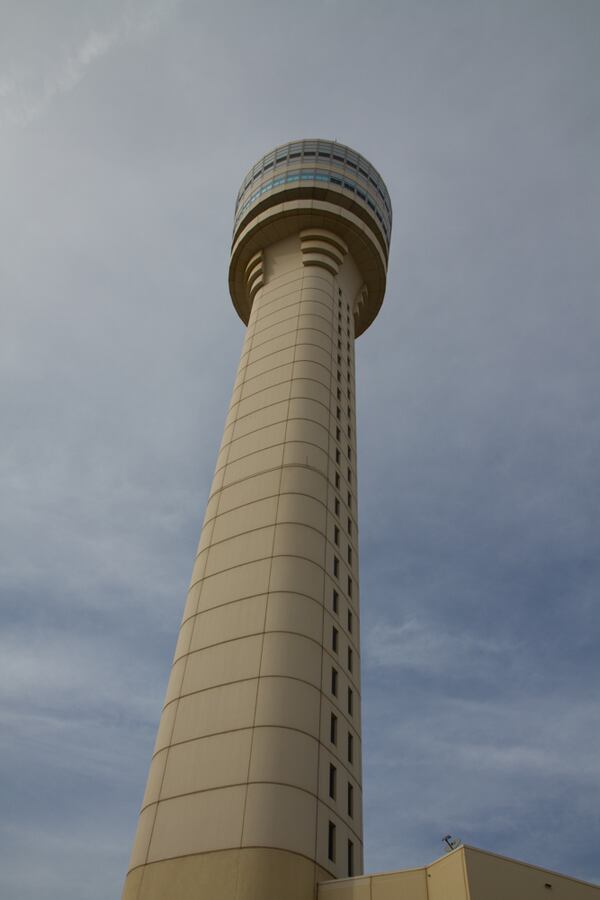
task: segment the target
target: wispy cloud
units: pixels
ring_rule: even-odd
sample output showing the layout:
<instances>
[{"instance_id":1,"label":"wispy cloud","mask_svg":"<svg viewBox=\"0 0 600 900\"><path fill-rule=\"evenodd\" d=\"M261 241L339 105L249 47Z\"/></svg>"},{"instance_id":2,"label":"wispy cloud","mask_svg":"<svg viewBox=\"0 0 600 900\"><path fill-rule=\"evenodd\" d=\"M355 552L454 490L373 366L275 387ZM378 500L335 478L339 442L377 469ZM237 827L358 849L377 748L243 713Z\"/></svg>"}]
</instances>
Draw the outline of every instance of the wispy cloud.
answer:
<instances>
[{"instance_id":1,"label":"wispy cloud","mask_svg":"<svg viewBox=\"0 0 600 900\"><path fill-rule=\"evenodd\" d=\"M126 8L113 27L106 30L91 29L77 44L66 51L58 52L53 62L49 63L40 71L33 65L29 67L14 65L0 75L0 126L25 126L43 114L56 97L74 90L94 64L120 46L133 42L147 39L154 35L181 0L152 0L145 4L128 4Z\"/></svg>"},{"instance_id":2,"label":"wispy cloud","mask_svg":"<svg viewBox=\"0 0 600 900\"><path fill-rule=\"evenodd\" d=\"M432 674L443 672L448 676L460 671L469 672L472 677L497 665L499 660L517 650L515 643L497 638L479 636L467 627L466 623L457 623L453 631L448 630L447 623L415 618L410 618L398 625L382 621L375 624L369 629L364 643L369 664L374 667L403 669Z\"/></svg>"}]
</instances>

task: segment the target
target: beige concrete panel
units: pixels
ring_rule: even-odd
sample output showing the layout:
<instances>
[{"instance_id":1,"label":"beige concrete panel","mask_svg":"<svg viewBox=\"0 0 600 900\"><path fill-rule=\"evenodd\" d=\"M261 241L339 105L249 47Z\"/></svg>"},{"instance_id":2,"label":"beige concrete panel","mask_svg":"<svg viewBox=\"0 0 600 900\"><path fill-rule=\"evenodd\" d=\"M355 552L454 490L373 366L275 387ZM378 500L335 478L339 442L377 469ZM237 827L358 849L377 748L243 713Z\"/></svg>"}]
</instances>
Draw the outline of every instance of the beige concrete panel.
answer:
<instances>
[{"instance_id":1,"label":"beige concrete panel","mask_svg":"<svg viewBox=\"0 0 600 900\"><path fill-rule=\"evenodd\" d=\"M300 240L298 235L294 235L273 243L265 249L265 266L267 274L267 282L268 286L276 285L285 280L289 279L290 275L302 271L302 257L300 247Z\"/></svg>"},{"instance_id":2,"label":"beige concrete panel","mask_svg":"<svg viewBox=\"0 0 600 900\"><path fill-rule=\"evenodd\" d=\"M275 305L267 311L267 314L261 317L257 322L256 342L260 342L262 335L267 329L284 322L288 325L286 330L296 329L299 310L297 303L288 303L280 306Z\"/></svg>"},{"instance_id":3,"label":"beige concrete panel","mask_svg":"<svg viewBox=\"0 0 600 900\"><path fill-rule=\"evenodd\" d=\"M232 567L256 560L262 559L271 555L273 546L274 526L259 529L234 537L211 546L205 572L207 577Z\"/></svg>"},{"instance_id":4,"label":"beige concrete panel","mask_svg":"<svg viewBox=\"0 0 600 900\"><path fill-rule=\"evenodd\" d=\"M181 692L185 694L245 679L258 677L262 636L251 636L218 645L195 652L186 657L187 664Z\"/></svg>"},{"instance_id":5,"label":"beige concrete panel","mask_svg":"<svg viewBox=\"0 0 600 900\"><path fill-rule=\"evenodd\" d=\"M239 846L240 839L245 790L243 786L218 789L163 801L159 803L148 857L150 861L182 855Z\"/></svg>"},{"instance_id":6,"label":"beige concrete panel","mask_svg":"<svg viewBox=\"0 0 600 900\"><path fill-rule=\"evenodd\" d=\"M289 422L287 440L282 461L283 465L302 465L313 468L326 475L328 468L328 459L326 451L313 443L305 443L296 438L297 434L315 439L320 436L322 445L326 442L323 437L327 435L326 431L313 423L299 422ZM313 433L308 434L309 430Z\"/></svg>"},{"instance_id":7,"label":"beige concrete panel","mask_svg":"<svg viewBox=\"0 0 600 900\"><path fill-rule=\"evenodd\" d=\"M359 776L362 770L360 763L361 752L360 741L360 733L346 718L343 711L345 707L339 706L328 690L326 694L323 694L320 714L321 718L320 732L329 752L336 757L347 767L349 772L359 781ZM330 725L330 718L332 711L338 718L338 737L337 746L329 743ZM353 757L354 761L351 765L347 759L347 734L349 730L354 736ZM343 702L346 698L340 698Z\"/></svg>"},{"instance_id":8,"label":"beige concrete panel","mask_svg":"<svg viewBox=\"0 0 600 900\"><path fill-rule=\"evenodd\" d=\"M316 799L306 792L286 786L270 784L249 784L242 841L242 846L264 846L290 850L310 856L314 853L316 809Z\"/></svg>"},{"instance_id":9,"label":"beige concrete panel","mask_svg":"<svg viewBox=\"0 0 600 900\"><path fill-rule=\"evenodd\" d=\"M194 584L189 588L187 595L182 618L182 622L183 622L196 612L197 606L201 591L202 582Z\"/></svg>"},{"instance_id":10,"label":"beige concrete panel","mask_svg":"<svg viewBox=\"0 0 600 900\"><path fill-rule=\"evenodd\" d=\"M347 848L346 841L347 832L340 817L322 803L318 801L317 808L317 820L316 859L317 863L327 870L332 872L337 877L347 877ZM328 860L328 824L331 820L336 827L335 861Z\"/></svg>"},{"instance_id":11,"label":"beige concrete panel","mask_svg":"<svg viewBox=\"0 0 600 900\"><path fill-rule=\"evenodd\" d=\"M253 530L275 524L277 509L277 496L250 503L218 516L215 521L213 542L217 544L222 541Z\"/></svg>"},{"instance_id":12,"label":"beige concrete panel","mask_svg":"<svg viewBox=\"0 0 600 900\"><path fill-rule=\"evenodd\" d=\"M137 829L130 857L128 869L131 869L145 863L150 842L156 810L156 806L152 805L143 810L139 815Z\"/></svg>"},{"instance_id":13,"label":"beige concrete panel","mask_svg":"<svg viewBox=\"0 0 600 900\"><path fill-rule=\"evenodd\" d=\"M189 649L194 625L194 618L189 618L181 625L174 653L174 660L176 660L187 653Z\"/></svg>"},{"instance_id":14,"label":"beige concrete panel","mask_svg":"<svg viewBox=\"0 0 600 900\"><path fill-rule=\"evenodd\" d=\"M269 388L273 388L283 382L289 382L292 376L292 369L294 364L289 364L274 368L270 371L249 380L245 380L242 390L242 400L260 391L264 391Z\"/></svg>"},{"instance_id":15,"label":"beige concrete panel","mask_svg":"<svg viewBox=\"0 0 600 900\"><path fill-rule=\"evenodd\" d=\"M174 743L185 741L234 729L252 727L258 684L255 679L221 686L184 697L178 701L172 739Z\"/></svg>"},{"instance_id":16,"label":"beige concrete panel","mask_svg":"<svg viewBox=\"0 0 600 900\"><path fill-rule=\"evenodd\" d=\"M233 437L234 424L232 423L226 425L224 429L219 451L218 462L221 451L226 448L228 443L230 442Z\"/></svg>"},{"instance_id":17,"label":"beige concrete panel","mask_svg":"<svg viewBox=\"0 0 600 900\"><path fill-rule=\"evenodd\" d=\"M319 603L300 594L270 593L268 602L266 624L265 631L288 631L305 635L320 643L322 635L322 607Z\"/></svg>"},{"instance_id":18,"label":"beige concrete panel","mask_svg":"<svg viewBox=\"0 0 600 900\"><path fill-rule=\"evenodd\" d=\"M422 868L395 873L372 876L371 883L371 900L414 900L428 900L427 883L427 871Z\"/></svg>"},{"instance_id":19,"label":"beige concrete panel","mask_svg":"<svg viewBox=\"0 0 600 900\"><path fill-rule=\"evenodd\" d=\"M302 636L286 633L273 632L265 634L263 652L260 671L261 677L270 676L283 676L304 680L318 687L321 679L321 647L309 639Z\"/></svg>"},{"instance_id":20,"label":"beige concrete panel","mask_svg":"<svg viewBox=\"0 0 600 900\"><path fill-rule=\"evenodd\" d=\"M179 695L184 674L186 657L183 657L175 662L172 667L171 670L165 697L165 705L173 700Z\"/></svg>"},{"instance_id":21,"label":"beige concrete panel","mask_svg":"<svg viewBox=\"0 0 600 900\"><path fill-rule=\"evenodd\" d=\"M298 359L294 362L293 371L293 379L310 379L321 383L329 389L332 378L332 371L334 367L333 361L329 357L329 362L325 365L308 360Z\"/></svg>"},{"instance_id":22,"label":"beige concrete panel","mask_svg":"<svg viewBox=\"0 0 600 900\"><path fill-rule=\"evenodd\" d=\"M285 784L301 788L315 794L317 790L316 775L317 771L318 743L317 739L297 731L288 729L268 727L264 728L256 728L253 738L249 777L249 782L268 782Z\"/></svg>"},{"instance_id":23,"label":"beige concrete panel","mask_svg":"<svg viewBox=\"0 0 600 900\"><path fill-rule=\"evenodd\" d=\"M306 291L310 288L326 291L332 297L335 290L335 280L332 274L323 269L305 269L304 287Z\"/></svg>"},{"instance_id":24,"label":"beige concrete panel","mask_svg":"<svg viewBox=\"0 0 600 900\"><path fill-rule=\"evenodd\" d=\"M296 333L296 339L295 343L299 346L304 345L315 346L322 349L329 354L332 352L332 337L327 333L325 333L326 327L324 322L324 327L320 329L312 328L303 328Z\"/></svg>"},{"instance_id":25,"label":"beige concrete panel","mask_svg":"<svg viewBox=\"0 0 600 900\"><path fill-rule=\"evenodd\" d=\"M259 726L266 725L296 728L318 737L319 731L319 715L320 695L317 689L305 683L283 678L261 678L259 682L255 725Z\"/></svg>"},{"instance_id":26,"label":"beige concrete panel","mask_svg":"<svg viewBox=\"0 0 600 900\"><path fill-rule=\"evenodd\" d=\"M289 291L285 292L275 298L270 299L266 305L261 310L257 323L258 327L263 328L274 322L279 321L283 318L287 318L298 315L300 311L300 293L296 290Z\"/></svg>"},{"instance_id":27,"label":"beige concrete panel","mask_svg":"<svg viewBox=\"0 0 600 900\"><path fill-rule=\"evenodd\" d=\"M427 900L472 900L504 900L509 897L513 900L533 900L536 894L529 891L520 898L518 890L510 890L508 885L503 885L497 893L493 888L499 883L495 880L485 886L485 891L479 899L476 894L469 899L466 876L463 865L462 852L446 855L427 868ZM540 890L537 897L544 897L542 883L540 878ZM568 900L574 900L570 894Z\"/></svg>"},{"instance_id":28,"label":"beige concrete panel","mask_svg":"<svg viewBox=\"0 0 600 900\"><path fill-rule=\"evenodd\" d=\"M312 528L299 524L278 524L275 530L275 537L273 549L273 556L297 555L305 557L320 565L324 565L325 557L325 547L326 539L323 533Z\"/></svg>"},{"instance_id":29,"label":"beige concrete panel","mask_svg":"<svg viewBox=\"0 0 600 900\"><path fill-rule=\"evenodd\" d=\"M252 363L270 356L278 352L294 346L297 342L296 331L292 331L279 337L261 342L260 339L248 354L247 359L248 363Z\"/></svg>"},{"instance_id":30,"label":"beige concrete panel","mask_svg":"<svg viewBox=\"0 0 600 900\"><path fill-rule=\"evenodd\" d=\"M328 407L322 404L309 399L301 399L291 399L289 405L289 419L295 419L310 420L317 423L328 430L330 417Z\"/></svg>"},{"instance_id":31,"label":"beige concrete panel","mask_svg":"<svg viewBox=\"0 0 600 900\"><path fill-rule=\"evenodd\" d=\"M219 502L219 492L209 497L206 508L205 512L205 516L203 522L205 524L211 520L216 514Z\"/></svg>"},{"instance_id":32,"label":"beige concrete panel","mask_svg":"<svg viewBox=\"0 0 600 900\"><path fill-rule=\"evenodd\" d=\"M236 892L236 886L238 879L238 867L239 849L227 851L219 851L206 854L191 855L154 862L132 872L127 880L122 900L174 900L173 891L177 890L177 900L198 900L198 898L215 898L215 890L222 892L222 896L242 900Z\"/></svg>"},{"instance_id":33,"label":"beige concrete panel","mask_svg":"<svg viewBox=\"0 0 600 900\"><path fill-rule=\"evenodd\" d=\"M234 384L230 401L230 409L240 400L241 396L241 388L236 388Z\"/></svg>"},{"instance_id":34,"label":"beige concrete panel","mask_svg":"<svg viewBox=\"0 0 600 900\"><path fill-rule=\"evenodd\" d=\"M209 610L196 616L194 621L195 625L190 650L195 651L207 647L225 640L231 640L264 631L266 600L265 594L241 600Z\"/></svg>"},{"instance_id":35,"label":"beige concrete panel","mask_svg":"<svg viewBox=\"0 0 600 900\"><path fill-rule=\"evenodd\" d=\"M217 459L215 466L215 474L224 467L227 461L228 456L229 452L229 445L224 445L226 446L222 446L218 454Z\"/></svg>"},{"instance_id":36,"label":"beige concrete panel","mask_svg":"<svg viewBox=\"0 0 600 900\"><path fill-rule=\"evenodd\" d=\"M237 420L235 430L235 440L259 429L274 425L287 420L288 410L288 401L286 400L256 411Z\"/></svg>"},{"instance_id":37,"label":"beige concrete panel","mask_svg":"<svg viewBox=\"0 0 600 900\"><path fill-rule=\"evenodd\" d=\"M273 386L265 388L256 387L256 390L248 391L246 397L238 404L239 416L242 417L247 415L272 404L283 401L288 399L290 391L290 384L287 379Z\"/></svg>"},{"instance_id":38,"label":"beige concrete panel","mask_svg":"<svg viewBox=\"0 0 600 900\"><path fill-rule=\"evenodd\" d=\"M274 447L268 448L227 465L224 471L223 485L226 486L261 473L281 466L283 461L283 455L284 447L281 445Z\"/></svg>"},{"instance_id":39,"label":"beige concrete panel","mask_svg":"<svg viewBox=\"0 0 600 900\"><path fill-rule=\"evenodd\" d=\"M324 875L312 861L291 852L261 848L244 848L240 853L238 888L234 900L309 900L313 900L315 893L315 882L320 876Z\"/></svg>"},{"instance_id":40,"label":"beige concrete panel","mask_svg":"<svg viewBox=\"0 0 600 900\"><path fill-rule=\"evenodd\" d=\"M347 719L351 723L355 726L354 719L347 714L347 693L348 681L345 675L343 661L338 654L332 654L330 650L330 634L324 636L328 652L324 653L321 690L325 695L331 697L331 671L332 665L338 672L338 684L337 703ZM355 697L355 703L358 703L358 697Z\"/></svg>"},{"instance_id":41,"label":"beige concrete panel","mask_svg":"<svg viewBox=\"0 0 600 900\"><path fill-rule=\"evenodd\" d=\"M270 584L270 591L275 592L295 592L301 585L302 592L321 603L323 596L323 583L324 573L320 566L306 559L287 557L275 557L272 561Z\"/></svg>"},{"instance_id":42,"label":"beige concrete panel","mask_svg":"<svg viewBox=\"0 0 600 900\"><path fill-rule=\"evenodd\" d=\"M218 511L221 515L250 503L274 496L279 492L281 473L278 469L273 471L258 474L223 489L220 494L221 500Z\"/></svg>"},{"instance_id":43,"label":"beige concrete panel","mask_svg":"<svg viewBox=\"0 0 600 900\"><path fill-rule=\"evenodd\" d=\"M165 707L162 712L155 742L154 749L154 754L171 743L171 738L176 715L178 706L179 700L176 700Z\"/></svg>"},{"instance_id":44,"label":"beige concrete panel","mask_svg":"<svg viewBox=\"0 0 600 900\"><path fill-rule=\"evenodd\" d=\"M319 382L308 379L303 379L294 377L291 388L291 398L305 398L312 399L321 403L328 408L331 402L329 389Z\"/></svg>"},{"instance_id":45,"label":"beige concrete panel","mask_svg":"<svg viewBox=\"0 0 600 900\"><path fill-rule=\"evenodd\" d=\"M267 593L269 584L270 558L237 566L209 577L204 580L198 606L198 613L245 597Z\"/></svg>"},{"instance_id":46,"label":"beige concrete panel","mask_svg":"<svg viewBox=\"0 0 600 900\"><path fill-rule=\"evenodd\" d=\"M324 471L327 471L328 463L327 454L329 453L330 435L326 425L320 425L316 422L305 419L294 419L290 418L288 421L286 433L286 441L301 441L311 444L316 444L326 455L323 461Z\"/></svg>"},{"instance_id":47,"label":"beige concrete panel","mask_svg":"<svg viewBox=\"0 0 600 900\"><path fill-rule=\"evenodd\" d=\"M319 758L319 788L318 793L319 797L336 810L336 814L353 830L358 834L362 834L362 796L361 785L352 772L343 765L344 757L340 758L327 747L321 746ZM337 792L335 800L329 797L329 767L331 763L337 767ZM349 782L353 787L353 815L349 816L347 810L347 786ZM325 736L328 743L329 728Z\"/></svg>"},{"instance_id":48,"label":"beige concrete panel","mask_svg":"<svg viewBox=\"0 0 600 900\"><path fill-rule=\"evenodd\" d=\"M302 295L302 299L300 307L301 314L312 315L318 315L325 318L329 325L332 326L334 309L331 300L320 292L314 293L304 291Z\"/></svg>"},{"instance_id":49,"label":"beige concrete panel","mask_svg":"<svg viewBox=\"0 0 600 900\"><path fill-rule=\"evenodd\" d=\"M293 268L281 278L276 278L270 279L266 286L262 290L260 304L262 309L274 299L275 302L291 292L301 288L304 282L304 269L299 269Z\"/></svg>"},{"instance_id":50,"label":"beige concrete panel","mask_svg":"<svg viewBox=\"0 0 600 900\"><path fill-rule=\"evenodd\" d=\"M195 559L192 571L191 582L193 585L200 580L204 575L209 551L208 548L202 551Z\"/></svg>"},{"instance_id":51,"label":"beige concrete panel","mask_svg":"<svg viewBox=\"0 0 600 900\"><path fill-rule=\"evenodd\" d=\"M208 519L202 529L196 555L207 549L211 542L212 535L214 524L214 519Z\"/></svg>"},{"instance_id":52,"label":"beige concrete panel","mask_svg":"<svg viewBox=\"0 0 600 900\"><path fill-rule=\"evenodd\" d=\"M273 339L281 336L291 331L296 329L298 316L294 311L290 315L274 325L267 325L263 328L257 328L255 335L255 343Z\"/></svg>"},{"instance_id":53,"label":"beige concrete panel","mask_svg":"<svg viewBox=\"0 0 600 900\"><path fill-rule=\"evenodd\" d=\"M238 403L230 404L225 422L225 428L226 428L234 424L238 414Z\"/></svg>"},{"instance_id":54,"label":"beige concrete panel","mask_svg":"<svg viewBox=\"0 0 600 900\"><path fill-rule=\"evenodd\" d=\"M159 800L160 790L168 754L168 749L164 749L153 756L150 766L142 803L142 809L151 804L155 803Z\"/></svg>"},{"instance_id":55,"label":"beige concrete panel","mask_svg":"<svg viewBox=\"0 0 600 900\"><path fill-rule=\"evenodd\" d=\"M427 869L434 887L433 900L442 900L444 883L460 885L461 862L463 875L468 877L470 900L534 900L541 900L550 896L574 900L598 900L600 896L600 886L587 883L518 861L469 847L464 847L435 862ZM545 887L546 882L552 885L550 889ZM452 866L452 875L450 871L450 862Z\"/></svg>"},{"instance_id":56,"label":"beige concrete panel","mask_svg":"<svg viewBox=\"0 0 600 900\"><path fill-rule=\"evenodd\" d=\"M341 593L346 594L347 590L347 577L350 573L348 568L344 561L345 555L343 548L328 544L326 550L326 561L325 568L328 574L333 577L334 567L334 556L337 556L339 563L339 578L333 578L334 583L338 584Z\"/></svg>"},{"instance_id":57,"label":"beige concrete panel","mask_svg":"<svg viewBox=\"0 0 600 900\"><path fill-rule=\"evenodd\" d=\"M294 522L306 525L316 529L323 534L326 534L327 512L323 503L313 497L295 493L280 494L277 512L277 522Z\"/></svg>"},{"instance_id":58,"label":"beige concrete panel","mask_svg":"<svg viewBox=\"0 0 600 900\"><path fill-rule=\"evenodd\" d=\"M294 345L265 356L247 365L245 372L245 380L251 379L270 371L273 369L293 362L294 356Z\"/></svg>"},{"instance_id":59,"label":"beige concrete panel","mask_svg":"<svg viewBox=\"0 0 600 900\"><path fill-rule=\"evenodd\" d=\"M315 330L326 333L330 335L333 329L331 315L324 315L322 310L320 310L315 314L301 314L298 318L298 326L299 330Z\"/></svg>"},{"instance_id":60,"label":"beige concrete panel","mask_svg":"<svg viewBox=\"0 0 600 900\"><path fill-rule=\"evenodd\" d=\"M318 891L318 900L373 900L370 888L370 883L371 879L367 877L337 880L319 884ZM396 893L393 900L405 900L403 896ZM412 900L412 897L405 899Z\"/></svg>"},{"instance_id":61,"label":"beige concrete panel","mask_svg":"<svg viewBox=\"0 0 600 900\"><path fill-rule=\"evenodd\" d=\"M128 873L125 882L122 895L120 900L136 900L147 895L142 895L140 892L144 872L146 871L145 867L139 867Z\"/></svg>"},{"instance_id":62,"label":"beige concrete panel","mask_svg":"<svg viewBox=\"0 0 600 900\"><path fill-rule=\"evenodd\" d=\"M262 428L234 440L231 445L228 465L242 458L282 443L285 436L285 420L278 423Z\"/></svg>"},{"instance_id":63,"label":"beige concrete panel","mask_svg":"<svg viewBox=\"0 0 600 900\"><path fill-rule=\"evenodd\" d=\"M296 493L305 494L309 496L325 502L328 494L328 485L326 473L316 472L307 468L304 464L297 466L288 466L283 469L281 480L281 494Z\"/></svg>"},{"instance_id":64,"label":"beige concrete panel","mask_svg":"<svg viewBox=\"0 0 600 900\"><path fill-rule=\"evenodd\" d=\"M245 783L247 779L250 753L252 730L247 729L202 738L175 745L169 749L160 796L161 800L183 794L207 790L212 788Z\"/></svg>"},{"instance_id":65,"label":"beige concrete panel","mask_svg":"<svg viewBox=\"0 0 600 900\"><path fill-rule=\"evenodd\" d=\"M333 364L330 352L321 348L311 345L299 345L296 351L296 361L295 366L300 361L312 362L320 364L327 369L331 369Z\"/></svg>"},{"instance_id":66,"label":"beige concrete panel","mask_svg":"<svg viewBox=\"0 0 600 900\"><path fill-rule=\"evenodd\" d=\"M261 324L268 322L271 315L275 311L293 308L298 309L300 304L302 295L301 286L295 283L285 285L278 291L272 294L263 301L258 316L257 323Z\"/></svg>"}]
</instances>

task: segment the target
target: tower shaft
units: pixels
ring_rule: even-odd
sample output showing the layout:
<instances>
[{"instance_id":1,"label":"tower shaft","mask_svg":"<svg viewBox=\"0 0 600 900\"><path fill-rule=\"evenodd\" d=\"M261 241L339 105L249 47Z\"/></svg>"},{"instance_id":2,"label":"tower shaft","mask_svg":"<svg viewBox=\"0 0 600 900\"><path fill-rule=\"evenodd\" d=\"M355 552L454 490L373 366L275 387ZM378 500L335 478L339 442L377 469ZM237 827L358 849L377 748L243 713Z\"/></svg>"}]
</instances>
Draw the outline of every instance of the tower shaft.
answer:
<instances>
[{"instance_id":1,"label":"tower shaft","mask_svg":"<svg viewBox=\"0 0 600 900\"><path fill-rule=\"evenodd\" d=\"M255 295L198 550L132 856L128 898L155 896L143 887L180 867L195 881L212 883L210 897L290 896L290 876L302 897L311 897L315 880L362 871L358 592L355 450L353 301L361 286L359 271L336 235L314 231L286 238L261 252L249 274L264 283ZM256 868L265 893L245 890Z\"/></svg>"},{"instance_id":2,"label":"tower shaft","mask_svg":"<svg viewBox=\"0 0 600 900\"><path fill-rule=\"evenodd\" d=\"M237 258L236 283L248 310L247 329L180 630L124 892L124 900L313 900L318 881L362 873L362 831L358 553L354 363L354 334L368 294L364 276L333 215L288 217L285 229L263 231L259 247L248 238Z\"/></svg>"}]
</instances>

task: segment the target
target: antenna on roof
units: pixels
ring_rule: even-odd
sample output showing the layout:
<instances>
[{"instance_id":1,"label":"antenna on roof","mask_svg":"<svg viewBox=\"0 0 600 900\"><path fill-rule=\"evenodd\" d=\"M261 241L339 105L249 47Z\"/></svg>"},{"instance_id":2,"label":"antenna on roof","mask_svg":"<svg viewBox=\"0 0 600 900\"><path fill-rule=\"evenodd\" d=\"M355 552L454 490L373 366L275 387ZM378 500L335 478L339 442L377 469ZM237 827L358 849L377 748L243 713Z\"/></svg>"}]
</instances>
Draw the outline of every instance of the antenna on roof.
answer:
<instances>
[{"instance_id":1,"label":"antenna on roof","mask_svg":"<svg viewBox=\"0 0 600 900\"><path fill-rule=\"evenodd\" d=\"M448 849L447 852L457 849L462 843L460 839L456 838L449 834L446 834L442 839L443 843L447 845Z\"/></svg>"}]
</instances>

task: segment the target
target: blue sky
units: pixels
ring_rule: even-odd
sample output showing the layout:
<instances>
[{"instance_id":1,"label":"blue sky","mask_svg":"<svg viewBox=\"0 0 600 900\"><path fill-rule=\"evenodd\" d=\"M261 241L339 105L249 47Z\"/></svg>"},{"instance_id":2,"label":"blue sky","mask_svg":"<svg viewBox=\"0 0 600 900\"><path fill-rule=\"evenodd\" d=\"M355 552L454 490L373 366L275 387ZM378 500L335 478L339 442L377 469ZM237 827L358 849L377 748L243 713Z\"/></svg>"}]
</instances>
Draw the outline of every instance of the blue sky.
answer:
<instances>
[{"instance_id":1,"label":"blue sky","mask_svg":"<svg viewBox=\"0 0 600 900\"><path fill-rule=\"evenodd\" d=\"M12 2L3 3L0 36L1 333L2 397L2 628L0 634L0 894L8 900L100 900L120 894L184 598L243 334L226 290L233 203L245 170L272 145L298 137L333 137L363 152L383 172L395 213L387 297L378 319L357 345L363 655L366 865L372 871L426 863L442 851L442 835L600 882L599 443L599 194L600 8L595 0L424 0L210 4L188 0Z\"/></svg>"}]
</instances>

